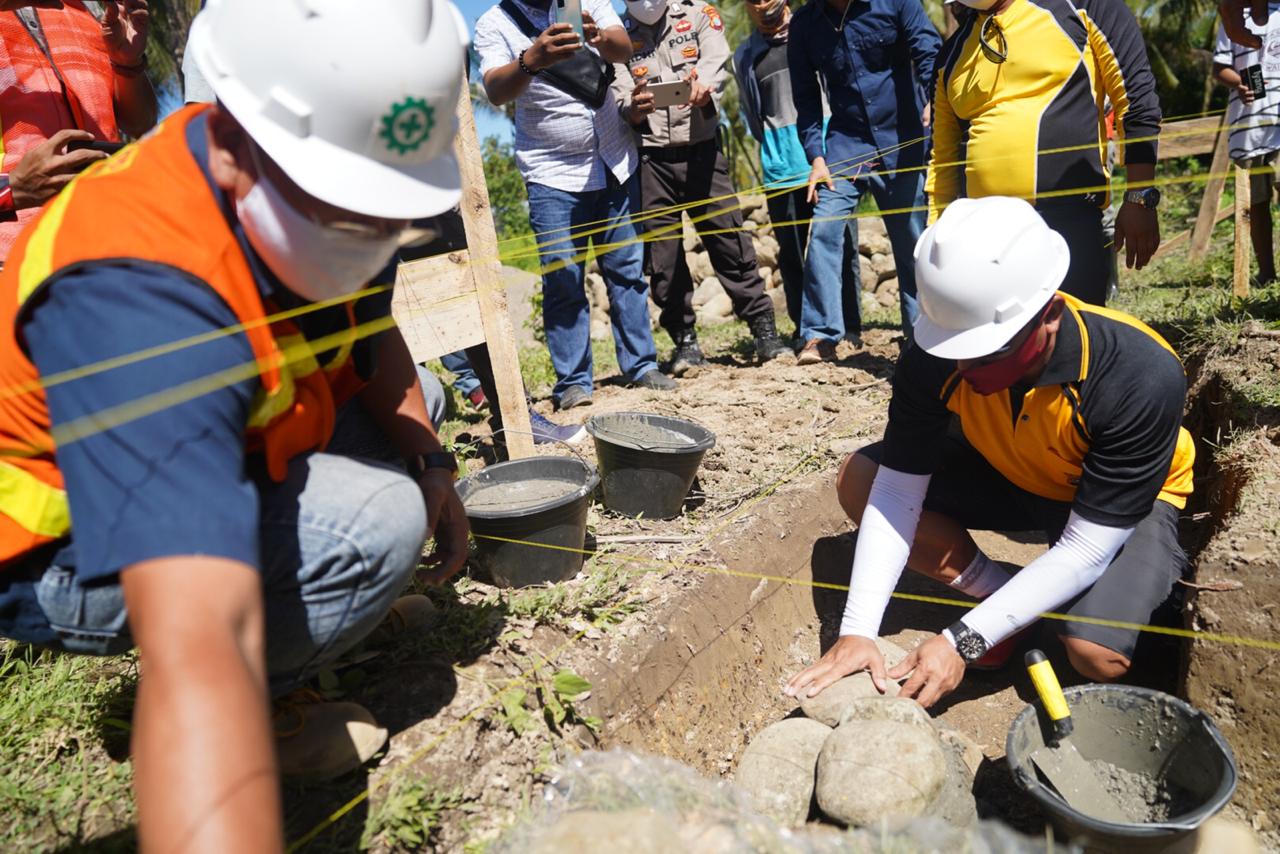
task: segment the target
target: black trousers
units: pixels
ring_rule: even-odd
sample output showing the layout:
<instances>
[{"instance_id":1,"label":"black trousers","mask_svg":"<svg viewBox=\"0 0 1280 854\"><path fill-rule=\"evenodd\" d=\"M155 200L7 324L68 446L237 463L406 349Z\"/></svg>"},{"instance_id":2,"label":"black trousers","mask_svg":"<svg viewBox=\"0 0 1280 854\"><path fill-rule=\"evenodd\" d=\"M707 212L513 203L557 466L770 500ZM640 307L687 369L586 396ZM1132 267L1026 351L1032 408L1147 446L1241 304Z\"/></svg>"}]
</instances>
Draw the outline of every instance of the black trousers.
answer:
<instances>
[{"instance_id":1,"label":"black trousers","mask_svg":"<svg viewBox=\"0 0 1280 854\"><path fill-rule=\"evenodd\" d=\"M1070 265L1065 278L1059 289L1088 303L1099 306L1104 306L1111 271L1110 257L1102 224L1102 210L1089 201L1064 199L1043 201L1037 205L1037 210L1049 226L1066 240L1070 253Z\"/></svg>"},{"instance_id":2,"label":"black trousers","mask_svg":"<svg viewBox=\"0 0 1280 854\"><path fill-rule=\"evenodd\" d=\"M685 209L701 236L718 279L732 300L734 312L743 321L773 313L772 303L765 291L751 237L742 230L743 219L725 158L713 139L700 144L664 149L643 149L641 171L642 208L645 212L712 199L711 203L693 204ZM660 323L670 334L695 327L696 318L692 301L694 288L682 246L681 210L665 211L649 219L647 213L639 224L642 233L661 233L662 237L645 241L645 267L653 300L661 310Z\"/></svg>"}]
</instances>

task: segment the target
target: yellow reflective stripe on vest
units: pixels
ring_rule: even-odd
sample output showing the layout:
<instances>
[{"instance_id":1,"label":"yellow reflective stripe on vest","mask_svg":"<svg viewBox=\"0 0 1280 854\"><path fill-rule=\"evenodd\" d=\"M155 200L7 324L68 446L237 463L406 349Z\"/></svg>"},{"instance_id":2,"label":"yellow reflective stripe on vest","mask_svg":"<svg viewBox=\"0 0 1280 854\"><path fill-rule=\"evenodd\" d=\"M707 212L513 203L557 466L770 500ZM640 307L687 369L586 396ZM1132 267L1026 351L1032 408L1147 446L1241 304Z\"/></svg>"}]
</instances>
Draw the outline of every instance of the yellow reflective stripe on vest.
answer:
<instances>
[{"instance_id":1,"label":"yellow reflective stripe on vest","mask_svg":"<svg viewBox=\"0 0 1280 854\"><path fill-rule=\"evenodd\" d=\"M0 511L12 518L23 529L41 536L55 538L65 535L71 528L69 507L65 491L47 484L25 470L4 462L0 461Z\"/></svg>"},{"instance_id":2,"label":"yellow reflective stripe on vest","mask_svg":"<svg viewBox=\"0 0 1280 854\"><path fill-rule=\"evenodd\" d=\"M18 304L22 305L53 272L53 256L55 242L75 188L75 181L61 192L41 215L27 244L19 272Z\"/></svg>"}]
</instances>

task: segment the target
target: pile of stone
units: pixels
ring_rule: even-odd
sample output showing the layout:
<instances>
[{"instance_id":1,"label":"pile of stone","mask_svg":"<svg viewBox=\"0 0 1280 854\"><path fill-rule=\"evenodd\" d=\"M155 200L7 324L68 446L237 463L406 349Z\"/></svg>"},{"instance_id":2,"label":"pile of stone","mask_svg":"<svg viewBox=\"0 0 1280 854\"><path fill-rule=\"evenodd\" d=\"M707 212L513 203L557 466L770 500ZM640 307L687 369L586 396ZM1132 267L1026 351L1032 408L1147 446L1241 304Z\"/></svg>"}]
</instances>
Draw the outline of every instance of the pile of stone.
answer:
<instances>
[{"instance_id":1,"label":"pile of stone","mask_svg":"<svg viewBox=\"0 0 1280 854\"><path fill-rule=\"evenodd\" d=\"M858 218L859 260L864 314L879 307L898 305L898 278L890 245L882 218L869 216ZM732 303L716 276L709 257L687 215L683 223L683 248L694 286L693 301L699 325L723 323L733 318ZM779 245L769 219L765 195L753 194L740 197L745 227L751 235L761 275L780 315L786 311L778 262ZM592 337L600 340L611 336L606 287L597 262L593 259L587 267L586 281L588 297L591 305ZM651 312L656 323L657 311L651 305Z\"/></svg>"},{"instance_id":2,"label":"pile of stone","mask_svg":"<svg viewBox=\"0 0 1280 854\"><path fill-rule=\"evenodd\" d=\"M839 681L812 698L801 698L802 717L790 717L763 730L744 751L733 778L736 786L747 792L758 809L785 826L804 825L815 809L827 819L851 828L900 826L917 817L934 816L959 827L968 827L978 819L972 790L973 776L982 760L981 750L969 738L930 717L914 700L896 697L899 685L891 680L886 694L879 693L866 672ZM905 657L905 651L885 641L877 641L890 668Z\"/></svg>"}]
</instances>

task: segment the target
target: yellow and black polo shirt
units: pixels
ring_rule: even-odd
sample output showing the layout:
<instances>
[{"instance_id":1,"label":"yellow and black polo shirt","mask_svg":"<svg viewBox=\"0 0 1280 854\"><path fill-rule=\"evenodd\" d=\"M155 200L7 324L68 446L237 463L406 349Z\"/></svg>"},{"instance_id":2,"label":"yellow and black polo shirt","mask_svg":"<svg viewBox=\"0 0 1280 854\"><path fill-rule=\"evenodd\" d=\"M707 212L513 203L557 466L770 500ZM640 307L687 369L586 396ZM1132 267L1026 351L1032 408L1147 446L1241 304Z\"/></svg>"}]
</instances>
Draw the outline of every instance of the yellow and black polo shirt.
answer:
<instances>
[{"instance_id":1,"label":"yellow and black polo shirt","mask_svg":"<svg viewBox=\"0 0 1280 854\"><path fill-rule=\"evenodd\" d=\"M996 64L981 49L979 37L990 14L969 12L939 53L933 116L933 151L926 182L932 221L954 198L1005 195L1034 202L1045 193L1075 189L1102 208L1109 204L1104 102L1109 99L1115 111L1120 163L1155 163L1161 114L1155 83L1137 21L1121 0L1016 0L988 26L988 44L999 43L993 27L1002 33L1008 59Z\"/></svg>"},{"instance_id":2,"label":"yellow and black polo shirt","mask_svg":"<svg viewBox=\"0 0 1280 854\"><path fill-rule=\"evenodd\" d=\"M900 359L894 378L882 463L888 467L912 474L932 474L940 463L951 413L957 415L966 440L1000 473L1019 488L1051 500L1069 502L1081 517L1099 524L1126 528L1147 516L1157 498L1181 509L1192 491L1193 440L1181 425L1187 385L1182 365L1170 346L1154 331L1130 315L1084 303L1061 293L1067 304L1050 361L1034 386L982 396L959 376L954 361L936 358L913 346Z\"/></svg>"}]
</instances>

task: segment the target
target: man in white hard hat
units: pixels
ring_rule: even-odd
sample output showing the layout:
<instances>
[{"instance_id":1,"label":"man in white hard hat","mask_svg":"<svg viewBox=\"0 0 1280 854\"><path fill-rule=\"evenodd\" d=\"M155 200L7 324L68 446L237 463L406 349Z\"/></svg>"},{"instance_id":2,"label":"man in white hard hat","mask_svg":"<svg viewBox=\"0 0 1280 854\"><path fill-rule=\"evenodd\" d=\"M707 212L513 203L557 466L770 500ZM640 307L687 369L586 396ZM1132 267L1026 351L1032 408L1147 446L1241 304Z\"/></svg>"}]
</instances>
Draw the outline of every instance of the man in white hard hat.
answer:
<instances>
[{"instance_id":1,"label":"man in white hard hat","mask_svg":"<svg viewBox=\"0 0 1280 854\"><path fill-rule=\"evenodd\" d=\"M1192 490L1193 441L1182 425L1186 383L1182 365L1165 340L1132 316L1083 303L1057 290L1070 263L1066 242L1024 201L1003 196L955 200L920 238L915 255L921 310L914 342L898 363L884 439L849 456L837 477L838 499L860 531L840 638L817 663L799 673L786 685L786 693L814 695L847 674L868 669L878 687L885 689L886 666L873 641L904 565L983 601L950 627L922 644L886 675L908 678L901 691L928 707L957 687L968 666L998 666L1012 653L1016 634L1046 612L1064 612L1069 619L1054 625L1073 667L1088 679L1110 682L1126 674L1139 633L1132 626L1148 624L1188 564L1177 538L1177 516ZM1054 546L1014 575L985 555L968 532L972 529L1047 531ZM957 415L963 438L947 430L952 416Z\"/></svg>"},{"instance_id":2,"label":"man in white hard hat","mask_svg":"<svg viewBox=\"0 0 1280 854\"><path fill-rule=\"evenodd\" d=\"M464 559L469 527L453 486L457 466L432 429L413 364L389 313L391 261L413 234L409 223L452 208L459 196L459 175L449 154L466 47L462 19L447 0L282 3L212 0L194 24L190 48L219 103L182 109L142 141L77 177L18 238L0 285L0 489L0 634L67 652L111 655L138 646L142 664L132 741L141 845L154 851L269 851L282 846L278 770L323 778L354 769L384 743L387 734L355 703L308 703L295 691L271 718L269 700L285 695L382 624L421 559L425 535L435 535L421 580L436 584L455 573ZM334 434L338 411L348 399L364 410L371 435ZM342 451L372 441L403 464L379 464Z\"/></svg>"}]
</instances>

